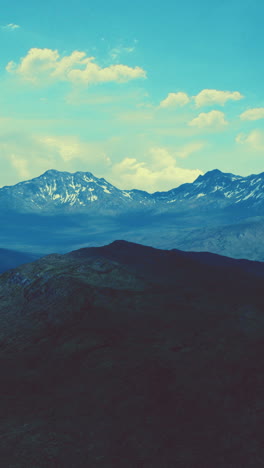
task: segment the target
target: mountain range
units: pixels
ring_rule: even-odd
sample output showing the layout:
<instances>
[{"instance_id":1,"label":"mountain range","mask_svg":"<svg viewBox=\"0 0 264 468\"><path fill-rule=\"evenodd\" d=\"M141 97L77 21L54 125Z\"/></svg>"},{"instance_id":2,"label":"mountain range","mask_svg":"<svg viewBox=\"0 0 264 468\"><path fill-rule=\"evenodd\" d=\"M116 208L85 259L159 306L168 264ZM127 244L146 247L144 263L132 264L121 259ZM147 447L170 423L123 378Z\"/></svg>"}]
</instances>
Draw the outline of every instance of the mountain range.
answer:
<instances>
[{"instance_id":1,"label":"mountain range","mask_svg":"<svg viewBox=\"0 0 264 468\"><path fill-rule=\"evenodd\" d=\"M121 241L103 247L82 249L63 255L53 254L0 275L0 370L2 377L0 381L0 465L4 467L77 468L93 467L104 468L154 468L169 467L262 468L264 455L263 435L264 381L263 353L264 349L264 302L263 295L264 263L230 259L207 253L189 253L176 250L165 251Z\"/></svg>"},{"instance_id":2,"label":"mountain range","mask_svg":"<svg viewBox=\"0 0 264 468\"><path fill-rule=\"evenodd\" d=\"M192 183L187 183L166 192L156 192L152 194L138 190L120 190L102 178L98 178L89 172L80 172L72 173L49 170L40 176L31 180L19 183L14 186L7 186L0 189L0 210L12 210L20 212L51 213L55 211L74 212L85 212L89 209L104 210L110 209L127 210L132 208L136 210L152 206L154 210L162 209L179 210L195 208L228 208L232 207L252 210L257 213L264 208L264 173L243 177L215 170L208 172L204 175L199 177Z\"/></svg>"},{"instance_id":3,"label":"mountain range","mask_svg":"<svg viewBox=\"0 0 264 468\"><path fill-rule=\"evenodd\" d=\"M264 261L264 173L244 177L215 170L198 177L193 183L187 183L166 192L150 193L138 190L120 190L102 178L98 178L89 172L78 172L74 174L50 170L36 178L0 189L0 216L1 220L0 243L1 248L36 256L39 256L53 252L64 253L71 250L88 246L100 246L121 238L125 240L164 249L178 249L192 251L207 251L232 257Z\"/></svg>"}]
</instances>

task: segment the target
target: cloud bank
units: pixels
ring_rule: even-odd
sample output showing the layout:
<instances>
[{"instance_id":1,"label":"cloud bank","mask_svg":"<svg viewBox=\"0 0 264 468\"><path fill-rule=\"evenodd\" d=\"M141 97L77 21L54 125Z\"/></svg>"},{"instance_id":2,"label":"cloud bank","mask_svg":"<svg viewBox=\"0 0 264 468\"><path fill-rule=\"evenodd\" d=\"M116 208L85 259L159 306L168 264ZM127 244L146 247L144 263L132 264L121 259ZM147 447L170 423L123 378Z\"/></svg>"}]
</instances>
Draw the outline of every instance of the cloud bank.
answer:
<instances>
[{"instance_id":1,"label":"cloud bank","mask_svg":"<svg viewBox=\"0 0 264 468\"><path fill-rule=\"evenodd\" d=\"M133 158L128 157L123 159L120 163L115 164L112 168L111 173L111 182L124 189L131 189L135 188L151 192L160 191L165 191L176 187L187 182L192 182L200 175L204 173L198 169L187 169L179 166L175 157L169 150L163 147L151 147L146 157L146 162ZM190 150L189 148L188 154L190 154Z\"/></svg>"},{"instance_id":2,"label":"cloud bank","mask_svg":"<svg viewBox=\"0 0 264 468\"><path fill-rule=\"evenodd\" d=\"M65 170L72 172L86 169L97 172L100 167L108 169L109 159L106 155L104 145L96 142L87 142L82 140L76 136L44 135L32 135L29 133L17 132L0 133L0 186L6 184L12 184L22 180L29 179L37 176L49 169Z\"/></svg>"},{"instance_id":3,"label":"cloud bank","mask_svg":"<svg viewBox=\"0 0 264 468\"><path fill-rule=\"evenodd\" d=\"M206 106L219 105L223 106L229 101L236 101L241 100L244 96L240 92L236 91L232 92L213 89L204 89L194 96L190 96L184 92L179 92L175 93L173 92L169 93L165 99L161 101L159 107L164 108L177 107L181 107L191 102L195 103L196 107L202 107Z\"/></svg>"},{"instance_id":4,"label":"cloud bank","mask_svg":"<svg viewBox=\"0 0 264 468\"><path fill-rule=\"evenodd\" d=\"M221 128L227 125L227 121L225 119L225 115L222 111L213 110L207 113L201 113L195 118L189 122L189 126L200 128L215 128L213 129Z\"/></svg>"},{"instance_id":5,"label":"cloud bank","mask_svg":"<svg viewBox=\"0 0 264 468\"><path fill-rule=\"evenodd\" d=\"M236 91L232 92L228 91L224 91L212 89L204 89L194 97L194 100L197 107L200 107L213 105L218 104L222 106L224 106L227 101L236 101L240 100L244 97L240 92Z\"/></svg>"},{"instance_id":6,"label":"cloud bank","mask_svg":"<svg viewBox=\"0 0 264 468\"><path fill-rule=\"evenodd\" d=\"M56 81L87 85L99 83L112 82L121 83L140 78L146 78L146 71L139 67L131 67L126 65L120 64L111 65L107 67L100 67L95 61L95 57L87 57L85 52L75 51L66 56L61 56L57 50L47 49L33 48L28 51L26 56L22 58L18 64L13 61L9 62L6 67L7 72L15 74L27 81L37 84L43 84Z\"/></svg>"},{"instance_id":7,"label":"cloud bank","mask_svg":"<svg viewBox=\"0 0 264 468\"><path fill-rule=\"evenodd\" d=\"M181 107L189 103L190 102L190 98L186 93L182 92L177 92L179 93L169 93L167 97L159 103L161 108L177 107Z\"/></svg>"},{"instance_id":8,"label":"cloud bank","mask_svg":"<svg viewBox=\"0 0 264 468\"><path fill-rule=\"evenodd\" d=\"M263 107L261 108L253 108L248 110L244 112L240 115L241 120L255 121L256 120L263 119L264 117L264 109Z\"/></svg>"}]
</instances>

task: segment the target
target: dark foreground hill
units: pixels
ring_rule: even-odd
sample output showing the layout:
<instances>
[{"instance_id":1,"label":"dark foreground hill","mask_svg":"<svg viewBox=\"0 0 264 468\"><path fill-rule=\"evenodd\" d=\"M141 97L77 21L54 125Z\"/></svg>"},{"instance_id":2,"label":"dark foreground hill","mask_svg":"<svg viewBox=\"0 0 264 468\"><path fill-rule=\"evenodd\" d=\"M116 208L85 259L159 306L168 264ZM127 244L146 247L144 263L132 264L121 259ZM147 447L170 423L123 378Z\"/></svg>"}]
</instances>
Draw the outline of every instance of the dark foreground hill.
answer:
<instances>
[{"instance_id":1,"label":"dark foreground hill","mask_svg":"<svg viewBox=\"0 0 264 468\"><path fill-rule=\"evenodd\" d=\"M0 275L0 394L0 467L25 467L176 468L262 468L264 457L263 429L264 417L264 299L263 295L264 267L262 263L232 260L209 254L189 254L178 251L162 251L120 241L105 247L81 250L65 255L52 255Z\"/></svg>"}]
</instances>

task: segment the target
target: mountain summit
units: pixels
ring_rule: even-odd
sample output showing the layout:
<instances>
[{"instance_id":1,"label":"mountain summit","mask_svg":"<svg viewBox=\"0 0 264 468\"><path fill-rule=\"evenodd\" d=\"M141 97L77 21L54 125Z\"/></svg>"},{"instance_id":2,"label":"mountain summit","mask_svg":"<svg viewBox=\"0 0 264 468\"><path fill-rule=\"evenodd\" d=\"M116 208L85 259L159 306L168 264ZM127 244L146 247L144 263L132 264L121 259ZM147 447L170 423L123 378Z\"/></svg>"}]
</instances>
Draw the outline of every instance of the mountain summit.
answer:
<instances>
[{"instance_id":1,"label":"mountain summit","mask_svg":"<svg viewBox=\"0 0 264 468\"><path fill-rule=\"evenodd\" d=\"M264 173L257 175L252 175L245 177L228 173L224 173L219 170L213 170L201 175L192 183L183 184L179 187L168 192L153 194L157 198L167 200L167 203L171 203L175 205L180 202L197 202L198 200L204 204L208 203L217 202L222 206L227 206L241 204L245 206L263 207L264 197Z\"/></svg>"},{"instance_id":2,"label":"mountain summit","mask_svg":"<svg viewBox=\"0 0 264 468\"><path fill-rule=\"evenodd\" d=\"M82 211L88 207L114 208L127 206L134 202L138 203L144 199L148 199L149 195L139 191L133 191L119 190L103 178L98 178L89 172L78 172L74 173L62 172L54 170L49 170L40 176L31 180L19 183L13 186L7 186L0 189L0 208L8 208L16 211L27 212L43 212L47 213L59 210L65 211Z\"/></svg>"}]
</instances>

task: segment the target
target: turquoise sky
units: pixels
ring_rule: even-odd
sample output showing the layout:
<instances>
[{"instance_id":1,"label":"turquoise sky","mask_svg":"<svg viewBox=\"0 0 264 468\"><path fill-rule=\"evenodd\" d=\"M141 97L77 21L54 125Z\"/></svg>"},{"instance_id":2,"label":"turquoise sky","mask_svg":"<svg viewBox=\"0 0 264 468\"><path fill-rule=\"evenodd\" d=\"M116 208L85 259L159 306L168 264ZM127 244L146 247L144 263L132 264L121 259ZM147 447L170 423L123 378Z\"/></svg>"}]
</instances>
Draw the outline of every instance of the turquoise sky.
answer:
<instances>
[{"instance_id":1,"label":"turquoise sky","mask_svg":"<svg viewBox=\"0 0 264 468\"><path fill-rule=\"evenodd\" d=\"M264 90L263 81L264 5L262 1L231 0L214 3L204 0L149 2L100 1L96 3L80 1L2 1L0 28L1 51L0 62L0 186L7 185L36 176L51 168L73 172L77 170L88 171L105 178L121 188L138 188L150 191L171 189L182 183L194 180L199 174L215 168L243 175L264 171Z\"/></svg>"}]
</instances>

